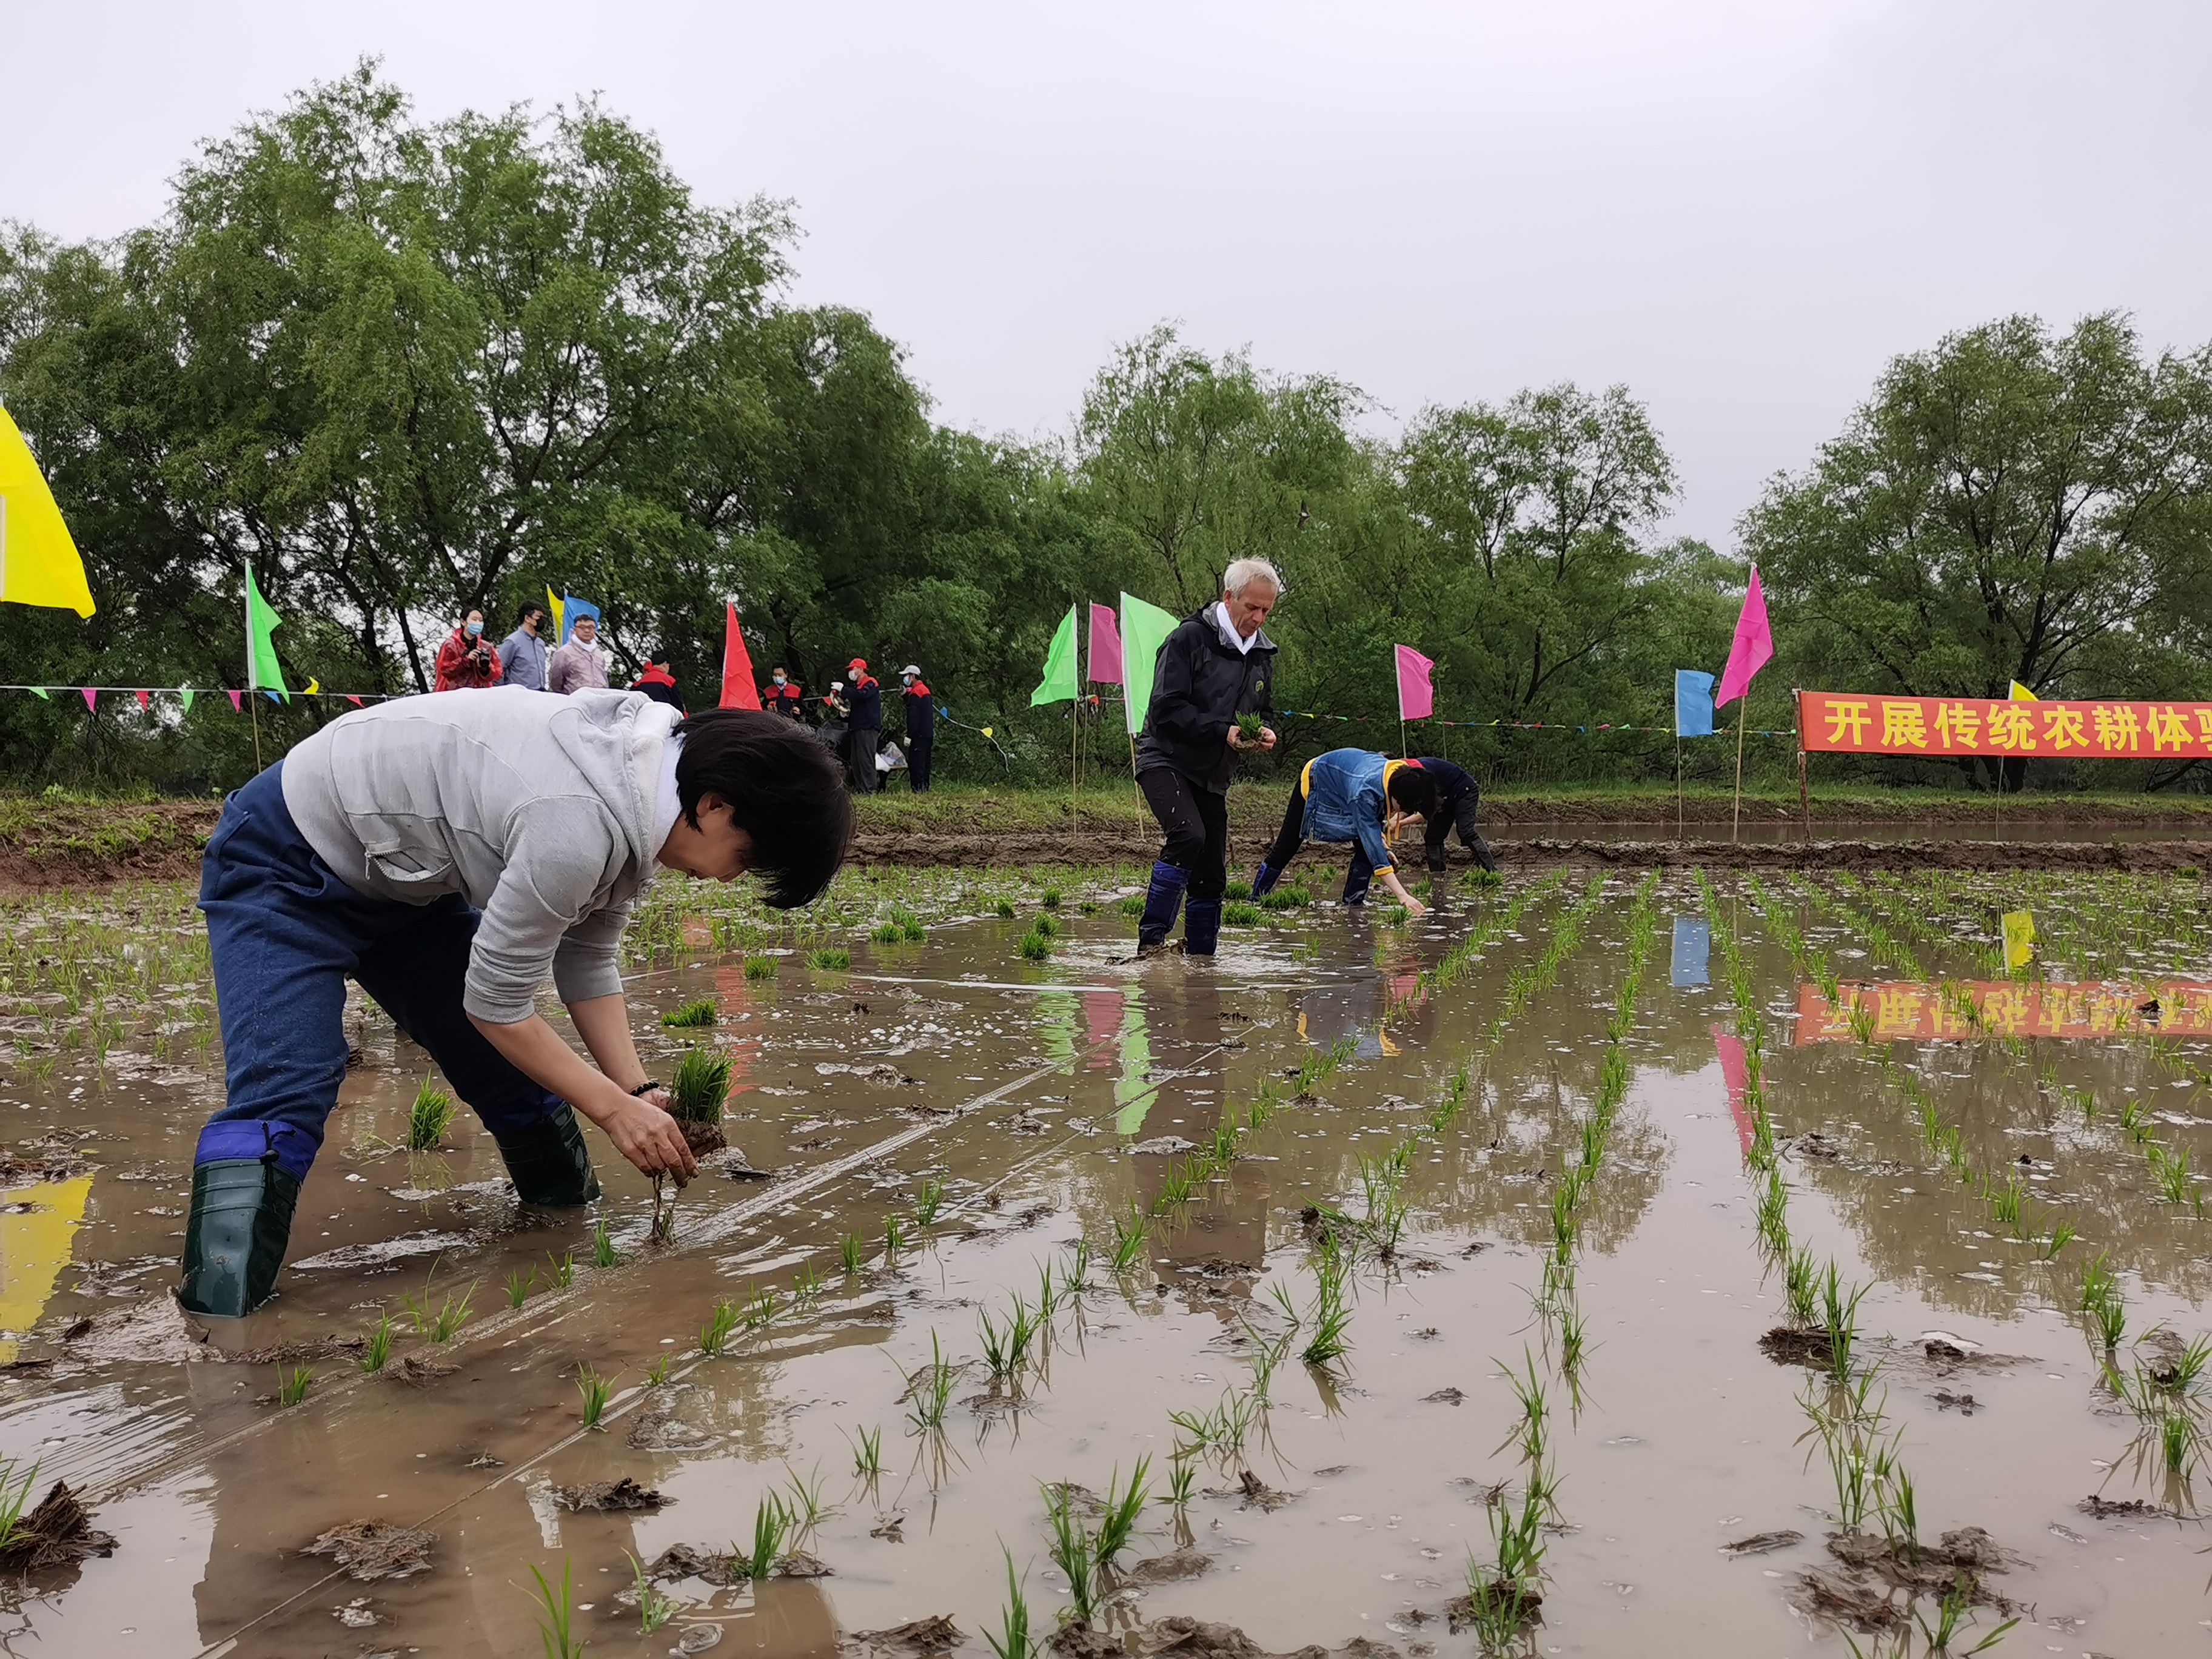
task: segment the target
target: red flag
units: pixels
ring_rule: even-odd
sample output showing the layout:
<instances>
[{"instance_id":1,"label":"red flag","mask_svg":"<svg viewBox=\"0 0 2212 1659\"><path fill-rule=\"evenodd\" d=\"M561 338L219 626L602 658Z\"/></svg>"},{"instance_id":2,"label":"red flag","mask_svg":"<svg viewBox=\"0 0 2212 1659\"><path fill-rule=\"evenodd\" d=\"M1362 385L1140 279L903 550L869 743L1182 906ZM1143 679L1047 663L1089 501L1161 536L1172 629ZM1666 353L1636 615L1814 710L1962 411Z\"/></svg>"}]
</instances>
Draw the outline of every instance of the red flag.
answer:
<instances>
[{"instance_id":1,"label":"red flag","mask_svg":"<svg viewBox=\"0 0 2212 1659\"><path fill-rule=\"evenodd\" d=\"M1716 1024L1711 1027L1721 1065L1730 1110L1738 1129L1743 1152L1748 1157L1754 1142L1754 1129L1747 1109L1748 1076L1747 1054L1744 1042Z\"/></svg>"},{"instance_id":2,"label":"red flag","mask_svg":"<svg viewBox=\"0 0 2212 1659\"><path fill-rule=\"evenodd\" d=\"M762 706L752 666L733 602L726 601L726 642L720 707L760 710Z\"/></svg>"},{"instance_id":3,"label":"red flag","mask_svg":"<svg viewBox=\"0 0 2212 1659\"><path fill-rule=\"evenodd\" d=\"M96 689L89 687L80 687L81 692L88 706L88 709L96 711Z\"/></svg>"},{"instance_id":4,"label":"red flag","mask_svg":"<svg viewBox=\"0 0 2212 1659\"><path fill-rule=\"evenodd\" d=\"M1730 653L1714 701L1716 708L1747 693L1754 675L1774 655L1770 628L1756 565L1752 566L1747 597L1736 624Z\"/></svg>"},{"instance_id":5,"label":"red flag","mask_svg":"<svg viewBox=\"0 0 2212 1659\"><path fill-rule=\"evenodd\" d=\"M364 707L361 696L352 694L345 694L347 701L356 708Z\"/></svg>"},{"instance_id":6,"label":"red flag","mask_svg":"<svg viewBox=\"0 0 2212 1659\"><path fill-rule=\"evenodd\" d=\"M235 713L242 709L242 692L236 689L228 689L227 693Z\"/></svg>"},{"instance_id":7,"label":"red flag","mask_svg":"<svg viewBox=\"0 0 2212 1659\"><path fill-rule=\"evenodd\" d=\"M143 711L150 708L150 698L149 691L143 689L136 690L135 696Z\"/></svg>"},{"instance_id":8,"label":"red flag","mask_svg":"<svg viewBox=\"0 0 2212 1659\"><path fill-rule=\"evenodd\" d=\"M1431 677L1434 661L1407 646L1397 645L1394 648L1401 720L1430 719L1433 709L1433 690Z\"/></svg>"},{"instance_id":9,"label":"red flag","mask_svg":"<svg viewBox=\"0 0 2212 1659\"><path fill-rule=\"evenodd\" d=\"M1095 684L1125 684L1121 643L1112 607L1093 602L1090 607L1090 661L1089 679Z\"/></svg>"}]
</instances>

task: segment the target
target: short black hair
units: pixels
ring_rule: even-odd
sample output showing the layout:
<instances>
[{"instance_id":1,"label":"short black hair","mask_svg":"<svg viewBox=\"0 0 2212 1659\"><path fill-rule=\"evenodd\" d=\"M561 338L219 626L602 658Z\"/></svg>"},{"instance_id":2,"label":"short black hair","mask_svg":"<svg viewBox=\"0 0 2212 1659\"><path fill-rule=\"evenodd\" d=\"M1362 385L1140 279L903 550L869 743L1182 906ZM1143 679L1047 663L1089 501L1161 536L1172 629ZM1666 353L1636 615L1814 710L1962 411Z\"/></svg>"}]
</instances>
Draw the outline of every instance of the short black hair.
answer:
<instances>
[{"instance_id":1,"label":"short black hair","mask_svg":"<svg viewBox=\"0 0 2212 1659\"><path fill-rule=\"evenodd\" d=\"M842 774L831 753L811 732L765 711L717 708L688 716L674 730L684 739L675 773L680 812L696 830L700 800L711 792L730 804L734 821L752 842L752 868L764 878L764 902L784 910L808 903L825 890L843 864L852 837L854 818Z\"/></svg>"},{"instance_id":2,"label":"short black hair","mask_svg":"<svg viewBox=\"0 0 2212 1659\"><path fill-rule=\"evenodd\" d=\"M1391 774L1387 791L1389 800L1403 811L1424 817L1432 815L1438 805L1438 795L1434 780L1425 772L1413 766L1402 766Z\"/></svg>"},{"instance_id":3,"label":"short black hair","mask_svg":"<svg viewBox=\"0 0 2212 1659\"><path fill-rule=\"evenodd\" d=\"M547 614L546 605L533 600L523 602L515 616L518 625L526 621L534 614L543 617Z\"/></svg>"}]
</instances>

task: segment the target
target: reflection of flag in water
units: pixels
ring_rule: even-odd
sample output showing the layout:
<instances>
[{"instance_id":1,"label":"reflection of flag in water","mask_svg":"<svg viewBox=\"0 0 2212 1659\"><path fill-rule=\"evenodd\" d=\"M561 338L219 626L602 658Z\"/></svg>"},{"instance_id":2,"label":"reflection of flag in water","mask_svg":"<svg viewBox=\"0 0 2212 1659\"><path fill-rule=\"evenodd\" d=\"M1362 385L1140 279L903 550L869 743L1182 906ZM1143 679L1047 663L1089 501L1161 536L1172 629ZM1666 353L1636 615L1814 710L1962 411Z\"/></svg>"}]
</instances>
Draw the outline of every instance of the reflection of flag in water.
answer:
<instances>
[{"instance_id":1,"label":"reflection of flag in water","mask_svg":"<svg viewBox=\"0 0 2212 1659\"><path fill-rule=\"evenodd\" d=\"M2034 953L2035 930L2031 913L2026 910L2004 913L2001 919L2004 964L2008 970L2027 965Z\"/></svg>"},{"instance_id":2,"label":"reflection of flag in water","mask_svg":"<svg viewBox=\"0 0 2212 1659\"><path fill-rule=\"evenodd\" d=\"M1754 1136L1747 1102L1748 1075L1747 1052L1742 1040L1715 1025L1710 1029L1716 1042L1728 1094L1729 1108L1738 1127L1742 1151L1747 1157L1752 1151Z\"/></svg>"},{"instance_id":3,"label":"reflection of flag in water","mask_svg":"<svg viewBox=\"0 0 2212 1659\"><path fill-rule=\"evenodd\" d=\"M1124 997L1117 991L1088 991L1083 996L1084 1018L1089 1054L1085 1066L1085 1070L1109 1069L1114 1063L1114 1058L1104 1045L1121 1030Z\"/></svg>"},{"instance_id":4,"label":"reflection of flag in water","mask_svg":"<svg viewBox=\"0 0 2212 1659\"><path fill-rule=\"evenodd\" d=\"M1115 1083L1116 1133L1127 1135L1138 1133L1158 1092L1150 1080L1153 1064L1141 994L1133 989L1126 997L1120 1045L1120 1073Z\"/></svg>"},{"instance_id":5,"label":"reflection of flag in water","mask_svg":"<svg viewBox=\"0 0 2212 1659\"><path fill-rule=\"evenodd\" d=\"M715 970L716 1000L720 1010L728 1017L742 1013L752 1005L752 989L744 978L741 964L719 967ZM731 1097L757 1086L743 1080L760 1050L759 1038L749 1037L736 1040L720 1051L731 1062Z\"/></svg>"},{"instance_id":6,"label":"reflection of flag in water","mask_svg":"<svg viewBox=\"0 0 2212 1659\"><path fill-rule=\"evenodd\" d=\"M1065 990L1049 990L1038 995L1037 1003L1042 1052L1054 1060L1067 1061L1073 1060L1080 1017L1076 997Z\"/></svg>"},{"instance_id":7,"label":"reflection of flag in water","mask_svg":"<svg viewBox=\"0 0 2212 1659\"><path fill-rule=\"evenodd\" d=\"M1671 983L1677 987L1705 986L1709 981L1710 922L1705 917L1674 916L1671 968Z\"/></svg>"}]
</instances>

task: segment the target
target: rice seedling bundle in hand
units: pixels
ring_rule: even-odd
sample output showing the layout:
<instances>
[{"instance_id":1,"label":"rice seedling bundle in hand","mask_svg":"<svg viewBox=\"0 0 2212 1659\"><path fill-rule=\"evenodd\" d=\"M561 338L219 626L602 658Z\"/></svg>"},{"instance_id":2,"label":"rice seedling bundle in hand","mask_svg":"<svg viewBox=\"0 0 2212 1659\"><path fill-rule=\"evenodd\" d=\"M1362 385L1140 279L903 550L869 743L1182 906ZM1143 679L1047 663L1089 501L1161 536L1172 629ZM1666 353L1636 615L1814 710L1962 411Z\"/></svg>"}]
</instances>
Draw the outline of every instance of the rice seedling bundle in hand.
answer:
<instances>
[{"instance_id":1,"label":"rice seedling bundle in hand","mask_svg":"<svg viewBox=\"0 0 2212 1659\"><path fill-rule=\"evenodd\" d=\"M720 1126L724 1104L729 1090L732 1067L730 1058L711 1048L694 1048L685 1054L677 1068L672 1091L672 1112L684 1133L689 1147L696 1158L724 1150L728 1144Z\"/></svg>"}]
</instances>

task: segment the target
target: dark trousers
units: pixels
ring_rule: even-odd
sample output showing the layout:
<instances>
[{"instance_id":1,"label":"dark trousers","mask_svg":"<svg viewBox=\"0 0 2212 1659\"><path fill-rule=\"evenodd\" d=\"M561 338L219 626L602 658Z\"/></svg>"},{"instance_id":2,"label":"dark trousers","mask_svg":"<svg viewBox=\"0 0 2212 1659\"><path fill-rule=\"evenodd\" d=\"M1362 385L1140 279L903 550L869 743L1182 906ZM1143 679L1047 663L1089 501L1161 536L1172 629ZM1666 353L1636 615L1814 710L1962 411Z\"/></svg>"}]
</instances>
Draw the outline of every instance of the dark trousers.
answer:
<instances>
[{"instance_id":1,"label":"dark trousers","mask_svg":"<svg viewBox=\"0 0 2212 1659\"><path fill-rule=\"evenodd\" d=\"M1306 787L1303 780L1292 791L1277 839L1264 859L1267 866L1279 875L1297 855L1304 842L1304 826L1307 805ZM1362 902L1371 883L1374 868L1359 843L1354 840L1341 898L1345 903Z\"/></svg>"},{"instance_id":2,"label":"dark trousers","mask_svg":"<svg viewBox=\"0 0 2212 1659\"><path fill-rule=\"evenodd\" d=\"M933 732L920 734L909 734L907 754L909 783L913 793L925 793L928 790L933 738Z\"/></svg>"},{"instance_id":3,"label":"dark trousers","mask_svg":"<svg viewBox=\"0 0 2212 1659\"><path fill-rule=\"evenodd\" d=\"M1228 836L1225 796L1197 786L1170 769L1161 768L1140 773L1137 781L1166 838L1158 860L1185 872L1188 900L1200 903L1219 900L1225 886Z\"/></svg>"},{"instance_id":4,"label":"dark trousers","mask_svg":"<svg viewBox=\"0 0 2212 1659\"><path fill-rule=\"evenodd\" d=\"M1446 842L1450 832L1455 826L1462 846L1473 853L1480 867L1495 870L1495 860L1478 829L1479 790L1471 790L1456 802L1449 813L1440 811L1428 819L1425 834L1425 860L1431 872L1446 869Z\"/></svg>"},{"instance_id":5,"label":"dark trousers","mask_svg":"<svg viewBox=\"0 0 2212 1659\"><path fill-rule=\"evenodd\" d=\"M421 905L366 897L344 884L303 839L283 801L280 761L231 796L204 854L199 907L206 918L226 1067L227 1099L201 1133L194 1163L273 1154L285 1169L303 1178L319 1148L346 1067L348 1048L343 1022L348 976L355 978L408 1036L427 1050L457 1091L495 1134L514 1133L558 1110L562 1103L508 1063L471 1022L462 1006L463 984L479 915L456 894Z\"/></svg>"},{"instance_id":6,"label":"dark trousers","mask_svg":"<svg viewBox=\"0 0 2212 1659\"><path fill-rule=\"evenodd\" d=\"M880 776L876 765L876 755L881 745L881 727L855 727L850 729L847 742L847 755L850 783L854 792L863 794L873 793L878 789Z\"/></svg>"}]
</instances>

